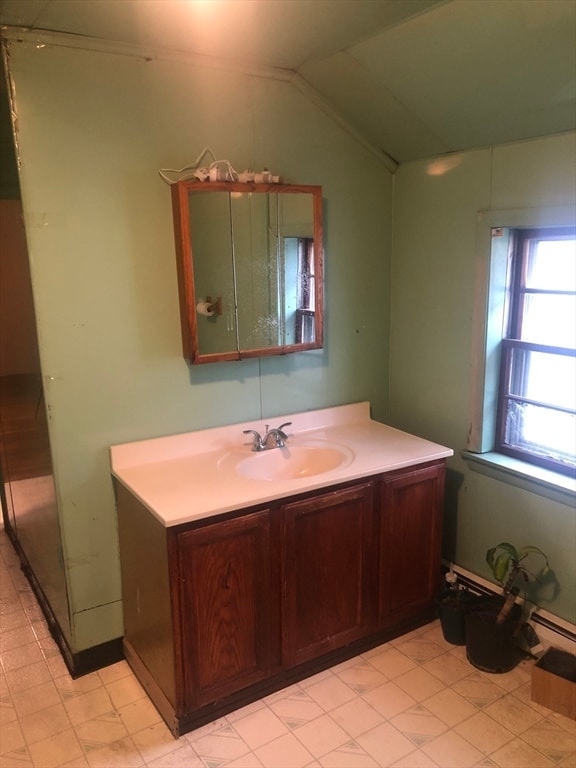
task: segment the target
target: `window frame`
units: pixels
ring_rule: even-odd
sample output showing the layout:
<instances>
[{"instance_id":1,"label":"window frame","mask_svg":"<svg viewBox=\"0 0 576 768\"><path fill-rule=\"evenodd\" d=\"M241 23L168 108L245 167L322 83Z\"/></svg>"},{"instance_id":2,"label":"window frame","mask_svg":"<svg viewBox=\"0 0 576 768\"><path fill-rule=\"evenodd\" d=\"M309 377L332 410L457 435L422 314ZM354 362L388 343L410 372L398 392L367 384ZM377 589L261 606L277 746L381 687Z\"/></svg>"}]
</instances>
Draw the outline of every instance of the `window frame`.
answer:
<instances>
[{"instance_id":1,"label":"window frame","mask_svg":"<svg viewBox=\"0 0 576 768\"><path fill-rule=\"evenodd\" d=\"M495 451L555 471L571 475L575 472L574 462L562 459L559 454L555 457L546 453L542 447L535 444L533 450L519 442L510 443L507 439L508 414L514 403L524 403L562 412L575 413L572 409L557 407L510 392L513 380L521 373L518 369L520 363L514 365L513 358L516 353L538 352L555 356L576 357L576 351L569 348L524 340L522 332L526 295L575 295L576 291L571 290L534 288L527 285L527 272L531 244L535 241L573 239L576 235L576 227L561 227L516 228L511 230L511 278L508 288L508 301L510 309L507 324L507 332L501 342L499 383L495 435Z\"/></svg>"},{"instance_id":2,"label":"window frame","mask_svg":"<svg viewBox=\"0 0 576 768\"><path fill-rule=\"evenodd\" d=\"M479 210L476 216L475 282L472 313L471 368L469 395L469 414L467 438L462 456L474 471L563 503L572 505L576 499L576 479L496 452L494 447L500 362L501 343L507 324L508 305L506 301L510 280L510 229L576 226L576 208L573 204L534 208Z\"/></svg>"}]
</instances>

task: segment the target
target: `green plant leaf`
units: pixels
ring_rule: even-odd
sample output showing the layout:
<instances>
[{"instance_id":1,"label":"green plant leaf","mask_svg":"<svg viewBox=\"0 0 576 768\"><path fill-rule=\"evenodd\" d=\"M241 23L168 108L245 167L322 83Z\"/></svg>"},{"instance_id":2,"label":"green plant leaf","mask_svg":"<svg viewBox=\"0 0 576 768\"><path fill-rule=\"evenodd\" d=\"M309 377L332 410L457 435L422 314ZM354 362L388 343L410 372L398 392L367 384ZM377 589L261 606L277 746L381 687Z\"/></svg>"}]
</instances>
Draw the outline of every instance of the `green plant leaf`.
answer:
<instances>
[{"instance_id":1,"label":"green plant leaf","mask_svg":"<svg viewBox=\"0 0 576 768\"><path fill-rule=\"evenodd\" d=\"M548 559L546 554L542 550L537 547L533 546L525 546L520 549L518 555L519 560L523 559L532 553L540 555L544 558L546 563L546 568L548 565Z\"/></svg>"},{"instance_id":2,"label":"green plant leaf","mask_svg":"<svg viewBox=\"0 0 576 768\"><path fill-rule=\"evenodd\" d=\"M502 549L506 551L515 559L519 559L519 554L516 548L512 545L506 542L502 542L495 547L495 550Z\"/></svg>"},{"instance_id":3,"label":"green plant leaf","mask_svg":"<svg viewBox=\"0 0 576 768\"><path fill-rule=\"evenodd\" d=\"M495 553L497 548L495 547L488 549L488 550L486 554L486 561L493 572L494 567Z\"/></svg>"},{"instance_id":4,"label":"green plant leaf","mask_svg":"<svg viewBox=\"0 0 576 768\"><path fill-rule=\"evenodd\" d=\"M503 580L496 576L496 565L500 557L502 557L502 552L497 559L496 554L499 550L503 550L508 555L508 559L512 558L518 560L518 552L514 546L506 542L502 542L495 547L488 549L486 556L486 560L494 575L499 581ZM504 572L505 573L507 569L507 564ZM500 569L505 566L500 565Z\"/></svg>"},{"instance_id":5,"label":"green plant leaf","mask_svg":"<svg viewBox=\"0 0 576 768\"><path fill-rule=\"evenodd\" d=\"M503 582L509 569L510 562L514 559L512 554L508 551L505 551L496 558L494 563L493 572L495 579L501 583Z\"/></svg>"}]
</instances>

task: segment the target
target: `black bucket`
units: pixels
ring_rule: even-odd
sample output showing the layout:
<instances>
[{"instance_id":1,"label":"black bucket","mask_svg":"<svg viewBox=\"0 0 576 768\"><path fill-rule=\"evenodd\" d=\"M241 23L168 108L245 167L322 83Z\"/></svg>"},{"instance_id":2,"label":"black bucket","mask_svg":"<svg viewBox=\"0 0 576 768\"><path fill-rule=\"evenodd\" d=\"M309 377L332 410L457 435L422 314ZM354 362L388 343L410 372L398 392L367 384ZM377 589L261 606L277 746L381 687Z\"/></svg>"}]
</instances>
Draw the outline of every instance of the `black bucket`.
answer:
<instances>
[{"instance_id":1,"label":"black bucket","mask_svg":"<svg viewBox=\"0 0 576 768\"><path fill-rule=\"evenodd\" d=\"M516 636L522 614L522 607L515 603L503 622L498 624L496 620L505 601L504 597L492 597L478 598L470 606L466 614L465 628L467 657L469 662L475 667L483 671L494 673L502 673L513 669L518 663L521 657L521 653L516 644Z\"/></svg>"},{"instance_id":2,"label":"black bucket","mask_svg":"<svg viewBox=\"0 0 576 768\"><path fill-rule=\"evenodd\" d=\"M470 593L464 590L449 590L439 594L436 599L436 606L438 615L440 619L443 637L448 642L452 644L462 646L466 644L465 621L467 607L470 603L471 597Z\"/></svg>"}]
</instances>

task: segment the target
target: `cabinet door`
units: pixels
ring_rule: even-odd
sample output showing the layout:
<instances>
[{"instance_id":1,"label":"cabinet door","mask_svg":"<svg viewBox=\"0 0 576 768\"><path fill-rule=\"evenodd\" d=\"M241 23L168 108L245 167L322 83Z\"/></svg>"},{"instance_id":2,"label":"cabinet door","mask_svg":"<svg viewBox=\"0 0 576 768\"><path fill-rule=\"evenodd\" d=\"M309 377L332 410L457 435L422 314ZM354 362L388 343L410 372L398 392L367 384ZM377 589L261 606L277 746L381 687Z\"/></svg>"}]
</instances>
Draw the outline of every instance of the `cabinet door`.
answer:
<instances>
[{"instance_id":1,"label":"cabinet door","mask_svg":"<svg viewBox=\"0 0 576 768\"><path fill-rule=\"evenodd\" d=\"M371 483L325 494L283 506L285 547L282 560L283 662L286 666L293 666L314 658L363 636L374 626L376 611L375 592L373 491Z\"/></svg>"},{"instance_id":2,"label":"cabinet door","mask_svg":"<svg viewBox=\"0 0 576 768\"><path fill-rule=\"evenodd\" d=\"M278 622L278 590L273 588L272 567L270 516L267 510L179 534L178 541L180 592L181 650L185 681L185 704L189 709L210 702L241 689L268 676L279 655Z\"/></svg>"},{"instance_id":3,"label":"cabinet door","mask_svg":"<svg viewBox=\"0 0 576 768\"><path fill-rule=\"evenodd\" d=\"M443 462L430 466L392 473L383 480L381 487L380 532L380 586L379 613L380 625L386 625L413 616L432 605L434 596L438 589L441 566L441 519L443 503L445 466Z\"/></svg>"}]
</instances>

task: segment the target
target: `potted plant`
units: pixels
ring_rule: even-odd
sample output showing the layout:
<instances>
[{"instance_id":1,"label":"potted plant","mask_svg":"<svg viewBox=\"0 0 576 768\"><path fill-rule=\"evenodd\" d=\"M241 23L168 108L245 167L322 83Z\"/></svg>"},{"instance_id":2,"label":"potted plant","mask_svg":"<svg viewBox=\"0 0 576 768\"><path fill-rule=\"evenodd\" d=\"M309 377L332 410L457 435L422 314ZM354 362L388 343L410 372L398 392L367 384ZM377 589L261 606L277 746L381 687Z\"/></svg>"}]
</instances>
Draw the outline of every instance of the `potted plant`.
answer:
<instances>
[{"instance_id":1,"label":"potted plant","mask_svg":"<svg viewBox=\"0 0 576 768\"><path fill-rule=\"evenodd\" d=\"M471 594L467 589L459 587L456 574L451 565L449 570L445 575L445 587L438 595L436 599L436 605L443 636L446 641L455 645L465 645L465 616L467 607L471 598Z\"/></svg>"},{"instance_id":2,"label":"potted plant","mask_svg":"<svg viewBox=\"0 0 576 768\"><path fill-rule=\"evenodd\" d=\"M484 671L499 673L509 671L517 664L521 656L517 641L524 621L523 606L515 600L520 591L519 583L524 586L525 599L528 595L529 584L540 584L548 574L552 575L547 556L542 550L534 546L526 546L518 549L505 541L487 550L486 559L495 579L503 586L503 594L479 597L470 604L466 617L466 643L467 657L472 665Z\"/></svg>"}]
</instances>

